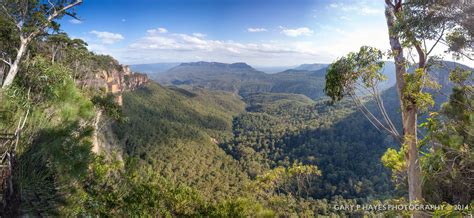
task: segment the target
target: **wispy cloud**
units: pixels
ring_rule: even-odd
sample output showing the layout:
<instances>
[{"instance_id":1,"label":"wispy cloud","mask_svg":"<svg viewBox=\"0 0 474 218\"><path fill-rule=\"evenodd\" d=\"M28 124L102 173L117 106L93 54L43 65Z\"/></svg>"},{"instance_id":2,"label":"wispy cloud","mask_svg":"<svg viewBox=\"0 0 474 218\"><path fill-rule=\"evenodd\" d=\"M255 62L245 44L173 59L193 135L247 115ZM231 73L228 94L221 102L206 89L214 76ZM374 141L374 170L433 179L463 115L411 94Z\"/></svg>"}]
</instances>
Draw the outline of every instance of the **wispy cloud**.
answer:
<instances>
[{"instance_id":1,"label":"wispy cloud","mask_svg":"<svg viewBox=\"0 0 474 218\"><path fill-rule=\"evenodd\" d=\"M340 11L347 13L355 13L359 15L365 15L363 16L374 15L378 15L383 14L383 8L374 7L364 2L355 3L350 5L345 3L340 2L338 3L332 3L326 6L329 10L333 10Z\"/></svg>"},{"instance_id":2,"label":"wispy cloud","mask_svg":"<svg viewBox=\"0 0 474 218\"><path fill-rule=\"evenodd\" d=\"M200 38L202 38L206 37L206 34L200 33L193 33L193 36Z\"/></svg>"},{"instance_id":3,"label":"wispy cloud","mask_svg":"<svg viewBox=\"0 0 474 218\"><path fill-rule=\"evenodd\" d=\"M77 19L71 19L70 18L69 23L74 24L82 24L82 21Z\"/></svg>"},{"instance_id":4,"label":"wispy cloud","mask_svg":"<svg viewBox=\"0 0 474 218\"><path fill-rule=\"evenodd\" d=\"M283 34L291 37L306 36L312 35L314 31L310 29L307 27L303 27L292 29L291 29L284 27L280 26L281 30L282 29L281 33Z\"/></svg>"},{"instance_id":5,"label":"wispy cloud","mask_svg":"<svg viewBox=\"0 0 474 218\"><path fill-rule=\"evenodd\" d=\"M248 28L247 31L250 32L265 32L268 30L264 28Z\"/></svg>"},{"instance_id":6,"label":"wispy cloud","mask_svg":"<svg viewBox=\"0 0 474 218\"><path fill-rule=\"evenodd\" d=\"M147 30L148 33L167 33L168 31L167 29L160 27L161 28L151 29Z\"/></svg>"},{"instance_id":7,"label":"wispy cloud","mask_svg":"<svg viewBox=\"0 0 474 218\"><path fill-rule=\"evenodd\" d=\"M172 33L165 35L160 34L155 31L147 31L147 35L138 40L130 45L130 48L136 49L163 50L188 51L216 51L223 50L238 53L246 51L255 51L269 53L294 53L299 51L290 48L286 48L286 46L280 46L274 43L240 43L230 40L216 40L206 39L201 36L205 34L191 34L193 35L178 33Z\"/></svg>"},{"instance_id":8,"label":"wispy cloud","mask_svg":"<svg viewBox=\"0 0 474 218\"><path fill-rule=\"evenodd\" d=\"M94 30L90 32L90 33L95 35L102 43L107 44L112 44L119 41L123 40L124 38L121 34L117 33L113 33L104 31L98 31Z\"/></svg>"},{"instance_id":9,"label":"wispy cloud","mask_svg":"<svg viewBox=\"0 0 474 218\"><path fill-rule=\"evenodd\" d=\"M156 31L148 31L143 37L130 44L127 50L114 54L120 59L132 63L157 62L163 61L164 62L178 59L181 61L195 61L202 60L228 62L234 62L243 61L251 63L265 64L270 65L276 63L300 63L301 60L320 60L324 52L311 42L293 42L263 41L256 43L243 43L230 40L217 40L201 37L201 34L191 34L175 33L161 34Z\"/></svg>"}]
</instances>

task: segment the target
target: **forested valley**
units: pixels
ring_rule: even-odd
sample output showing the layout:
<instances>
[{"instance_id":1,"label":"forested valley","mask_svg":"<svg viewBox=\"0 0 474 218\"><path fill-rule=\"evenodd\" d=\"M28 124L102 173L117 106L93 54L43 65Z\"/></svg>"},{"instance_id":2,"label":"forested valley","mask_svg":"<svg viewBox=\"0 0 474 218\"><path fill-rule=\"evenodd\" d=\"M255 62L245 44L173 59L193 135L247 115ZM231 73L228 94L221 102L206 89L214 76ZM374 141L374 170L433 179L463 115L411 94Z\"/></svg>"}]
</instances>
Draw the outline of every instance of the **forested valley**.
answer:
<instances>
[{"instance_id":1,"label":"forested valley","mask_svg":"<svg viewBox=\"0 0 474 218\"><path fill-rule=\"evenodd\" d=\"M409 63L388 62L380 50L366 46L316 70L294 69L269 75L243 63L194 62L177 64L161 75L135 72L112 57L89 51L87 43L62 31L56 21L63 16L77 16L72 9L83 1L0 1L0 86L0 118L1 186L0 217L32 216L80 216L233 217L396 216L468 216L473 214L474 126L473 69L462 64L427 57L423 66L419 60ZM472 51L472 23L466 24L465 19L449 14L433 22L433 29L442 23L456 24L452 34L447 36L452 53L462 56L465 49ZM419 213L411 210L341 210L338 206L375 205L404 205L412 202L444 206ZM399 27L404 46L419 46L414 41L427 36L420 33L436 31L419 28L419 19L430 19L421 15ZM418 158L421 200L413 190L413 178L409 152L414 148ZM408 108L415 109L415 138L407 133ZM407 1L414 4L405 10L429 7L449 7L453 5ZM397 79L402 65L408 71ZM387 3L387 11L401 9ZM473 10L472 4L460 9ZM416 36L405 36L412 29ZM406 85L400 89L400 80Z\"/></svg>"}]
</instances>

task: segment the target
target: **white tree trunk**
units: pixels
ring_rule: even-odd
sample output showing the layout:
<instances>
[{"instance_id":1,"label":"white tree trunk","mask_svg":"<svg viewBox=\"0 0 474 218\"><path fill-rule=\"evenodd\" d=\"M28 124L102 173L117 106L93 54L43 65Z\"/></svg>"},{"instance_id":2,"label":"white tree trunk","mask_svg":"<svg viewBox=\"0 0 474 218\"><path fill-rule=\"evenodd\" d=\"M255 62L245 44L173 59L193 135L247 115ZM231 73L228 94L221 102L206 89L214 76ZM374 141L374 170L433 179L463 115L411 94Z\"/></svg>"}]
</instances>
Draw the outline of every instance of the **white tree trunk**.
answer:
<instances>
[{"instance_id":1,"label":"white tree trunk","mask_svg":"<svg viewBox=\"0 0 474 218\"><path fill-rule=\"evenodd\" d=\"M28 44L29 40L27 39L21 38L20 42L20 46L17 53L16 57L14 61L10 66L10 68L3 83L2 88L4 89L8 87L12 84L15 77L18 72L21 60L26 51Z\"/></svg>"}]
</instances>

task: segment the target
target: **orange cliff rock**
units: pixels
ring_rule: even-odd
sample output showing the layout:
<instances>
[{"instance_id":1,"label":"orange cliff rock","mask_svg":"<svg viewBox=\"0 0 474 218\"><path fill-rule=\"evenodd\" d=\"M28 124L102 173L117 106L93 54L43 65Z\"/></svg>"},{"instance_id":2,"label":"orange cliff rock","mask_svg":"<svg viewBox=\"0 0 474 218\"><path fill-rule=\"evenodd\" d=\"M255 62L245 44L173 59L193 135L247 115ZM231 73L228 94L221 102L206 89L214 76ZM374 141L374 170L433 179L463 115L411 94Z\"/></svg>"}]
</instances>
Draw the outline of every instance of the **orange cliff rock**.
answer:
<instances>
[{"instance_id":1,"label":"orange cliff rock","mask_svg":"<svg viewBox=\"0 0 474 218\"><path fill-rule=\"evenodd\" d=\"M91 87L99 91L105 91L106 94L110 93L114 95L116 103L122 106L123 104L123 99L122 95L124 91L132 91L150 82L146 74L135 73L130 70L128 66L121 65L115 62L113 66L107 70L102 70L95 74L95 78L86 81L84 85ZM103 149L107 150L107 146L108 142L101 140L99 135L104 133L100 131L108 131L106 130L99 130L99 123L101 122L102 114L102 110L97 110L96 115L94 121L95 130L93 136L93 143L92 152L99 154Z\"/></svg>"},{"instance_id":2,"label":"orange cliff rock","mask_svg":"<svg viewBox=\"0 0 474 218\"><path fill-rule=\"evenodd\" d=\"M110 93L116 96L116 101L119 105L123 105L122 93L127 90L132 91L148 83L149 81L147 74L136 73L132 72L128 66L122 65L115 61L116 62L110 63L116 66L106 70L101 70L95 74L95 78L81 82L85 85L93 88L98 90L102 90L106 92L106 93Z\"/></svg>"}]
</instances>

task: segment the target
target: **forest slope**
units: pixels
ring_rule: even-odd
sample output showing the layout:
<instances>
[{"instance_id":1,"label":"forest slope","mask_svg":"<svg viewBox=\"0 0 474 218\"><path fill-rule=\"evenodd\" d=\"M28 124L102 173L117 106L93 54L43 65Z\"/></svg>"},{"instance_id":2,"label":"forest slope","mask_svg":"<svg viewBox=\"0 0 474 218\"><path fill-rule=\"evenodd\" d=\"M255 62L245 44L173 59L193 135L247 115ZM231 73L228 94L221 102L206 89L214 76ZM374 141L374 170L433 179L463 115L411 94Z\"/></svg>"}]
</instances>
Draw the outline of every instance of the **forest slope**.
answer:
<instances>
[{"instance_id":1,"label":"forest slope","mask_svg":"<svg viewBox=\"0 0 474 218\"><path fill-rule=\"evenodd\" d=\"M197 189L205 196L213 200L217 200L234 195L240 191L247 178L236 161L219 148L216 143L231 135L231 118L244 110L244 103L236 96L228 93L199 90L192 92L177 88L165 88L154 83L150 85L124 95L124 113L127 117L128 121L122 124L116 124L114 129L121 142L122 142L129 157L138 161L140 165L150 165L157 172L174 183L184 183Z\"/></svg>"}]
</instances>

